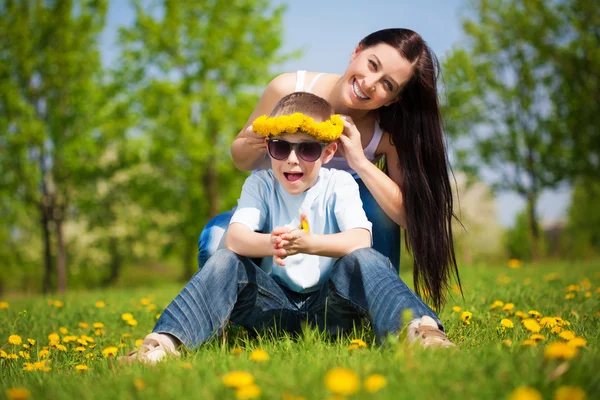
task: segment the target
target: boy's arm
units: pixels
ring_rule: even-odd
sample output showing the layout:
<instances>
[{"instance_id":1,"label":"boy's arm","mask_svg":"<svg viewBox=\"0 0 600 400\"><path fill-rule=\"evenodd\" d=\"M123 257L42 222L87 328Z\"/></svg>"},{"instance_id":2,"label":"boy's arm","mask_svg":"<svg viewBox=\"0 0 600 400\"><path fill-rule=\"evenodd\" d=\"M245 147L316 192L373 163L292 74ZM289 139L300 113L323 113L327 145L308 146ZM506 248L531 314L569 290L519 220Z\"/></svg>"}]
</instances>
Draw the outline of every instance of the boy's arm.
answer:
<instances>
[{"instance_id":1,"label":"boy's arm","mask_svg":"<svg viewBox=\"0 0 600 400\"><path fill-rule=\"evenodd\" d=\"M342 232L333 234L317 235L312 234L309 240L310 245L308 254L312 254L322 256L336 258L340 258L358 249L371 247L371 234L367 229L357 228Z\"/></svg>"},{"instance_id":2,"label":"boy's arm","mask_svg":"<svg viewBox=\"0 0 600 400\"><path fill-rule=\"evenodd\" d=\"M340 258L358 249L371 247L371 233L368 229L360 228L357 228L342 232L333 234L314 234L308 233L301 229L297 229L293 231L281 235L282 241L279 246L286 251L285 256L290 256L300 253L317 255L327 257Z\"/></svg>"},{"instance_id":3,"label":"boy's arm","mask_svg":"<svg viewBox=\"0 0 600 400\"><path fill-rule=\"evenodd\" d=\"M243 224L239 223L232 223L229 227L226 234L225 243L226 248L234 252L239 255L254 258L259 258L277 256L285 256L285 250L281 249L275 249L275 245L273 242L273 236L288 231L287 228L276 228L273 232L268 234L255 232Z\"/></svg>"}]
</instances>

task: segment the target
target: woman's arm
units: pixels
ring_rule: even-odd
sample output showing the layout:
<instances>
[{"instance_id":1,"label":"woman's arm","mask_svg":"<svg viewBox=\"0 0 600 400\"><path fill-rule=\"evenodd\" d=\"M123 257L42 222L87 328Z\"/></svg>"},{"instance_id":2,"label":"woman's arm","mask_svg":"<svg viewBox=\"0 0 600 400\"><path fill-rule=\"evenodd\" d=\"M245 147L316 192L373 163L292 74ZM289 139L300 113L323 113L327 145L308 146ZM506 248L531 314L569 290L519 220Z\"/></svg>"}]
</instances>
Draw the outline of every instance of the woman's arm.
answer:
<instances>
[{"instance_id":1,"label":"woman's arm","mask_svg":"<svg viewBox=\"0 0 600 400\"><path fill-rule=\"evenodd\" d=\"M251 129L251 125L254 120L260 116L270 114L275 105L280 99L294 90L296 77L296 73L286 73L278 76L271 81L265 89L256 107L244 127L238 134L231 146L231 152L234 163L239 170L245 170L249 171L259 168L265 159L267 151L265 141L265 137L254 134Z\"/></svg>"},{"instance_id":2,"label":"woman's arm","mask_svg":"<svg viewBox=\"0 0 600 400\"><path fill-rule=\"evenodd\" d=\"M397 152L390 140L389 134L384 133L377 150L379 154L383 153L386 155L389 177L366 158L361 143L360 134L354 124L349 117L346 117L344 134L340 138L343 150L343 154L350 167L357 173L384 212L397 224L405 228L407 227L406 214L401 190L402 174L399 165L399 160Z\"/></svg>"}]
</instances>

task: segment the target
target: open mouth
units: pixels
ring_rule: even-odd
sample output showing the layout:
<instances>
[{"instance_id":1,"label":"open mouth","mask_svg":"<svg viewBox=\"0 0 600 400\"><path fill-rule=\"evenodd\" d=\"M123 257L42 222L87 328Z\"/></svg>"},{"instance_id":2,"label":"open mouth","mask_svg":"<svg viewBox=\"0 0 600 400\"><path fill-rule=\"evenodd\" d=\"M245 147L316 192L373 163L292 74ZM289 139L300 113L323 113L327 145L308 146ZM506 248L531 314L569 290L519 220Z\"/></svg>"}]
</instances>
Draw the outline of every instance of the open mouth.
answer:
<instances>
[{"instance_id":1,"label":"open mouth","mask_svg":"<svg viewBox=\"0 0 600 400\"><path fill-rule=\"evenodd\" d=\"M357 97L362 100L367 100L370 98L362 92L360 88L356 79L354 79L353 82L352 87L353 91L356 96Z\"/></svg>"},{"instance_id":2,"label":"open mouth","mask_svg":"<svg viewBox=\"0 0 600 400\"><path fill-rule=\"evenodd\" d=\"M303 173L284 173L284 176L288 182L295 182L301 179L303 175Z\"/></svg>"}]
</instances>

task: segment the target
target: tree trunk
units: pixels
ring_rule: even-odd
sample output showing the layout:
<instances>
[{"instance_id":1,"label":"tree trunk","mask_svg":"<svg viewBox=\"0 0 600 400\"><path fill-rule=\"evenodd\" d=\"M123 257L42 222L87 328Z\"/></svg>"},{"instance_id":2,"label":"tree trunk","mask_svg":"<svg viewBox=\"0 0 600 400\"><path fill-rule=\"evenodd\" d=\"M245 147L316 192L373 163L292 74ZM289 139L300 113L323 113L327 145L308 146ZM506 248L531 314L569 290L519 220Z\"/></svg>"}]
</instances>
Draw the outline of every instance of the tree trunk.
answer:
<instances>
[{"instance_id":1,"label":"tree trunk","mask_svg":"<svg viewBox=\"0 0 600 400\"><path fill-rule=\"evenodd\" d=\"M48 208L45 202L45 198L43 198L40 207L41 223L43 238L44 266L43 291L45 293L49 293L52 288L52 266L51 243L50 221Z\"/></svg>"},{"instance_id":2,"label":"tree trunk","mask_svg":"<svg viewBox=\"0 0 600 400\"><path fill-rule=\"evenodd\" d=\"M59 293L65 293L67 289L67 274L66 251L64 242L63 229L63 215L59 215L55 220L55 226L57 242L57 284Z\"/></svg>"},{"instance_id":3,"label":"tree trunk","mask_svg":"<svg viewBox=\"0 0 600 400\"><path fill-rule=\"evenodd\" d=\"M104 280L102 285L107 286L114 284L118 280L123 262L123 259L119 251L118 246L118 240L112 236L109 240L109 249L111 261L110 264L110 272L108 276Z\"/></svg>"},{"instance_id":4,"label":"tree trunk","mask_svg":"<svg viewBox=\"0 0 600 400\"><path fill-rule=\"evenodd\" d=\"M189 280L193 275L196 269L194 266L196 265L193 260L194 260L194 255L197 250L196 249L193 241L186 240L186 243L183 250L182 255L182 261L183 267L182 269L183 273L180 279L185 282Z\"/></svg>"},{"instance_id":5,"label":"tree trunk","mask_svg":"<svg viewBox=\"0 0 600 400\"><path fill-rule=\"evenodd\" d=\"M532 259L537 262L539 258L539 251L538 247L539 237L539 233L535 209L537 200L535 193L529 192L527 196L527 211L529 226L530 248Z\"/></svg>"}]
</instances>

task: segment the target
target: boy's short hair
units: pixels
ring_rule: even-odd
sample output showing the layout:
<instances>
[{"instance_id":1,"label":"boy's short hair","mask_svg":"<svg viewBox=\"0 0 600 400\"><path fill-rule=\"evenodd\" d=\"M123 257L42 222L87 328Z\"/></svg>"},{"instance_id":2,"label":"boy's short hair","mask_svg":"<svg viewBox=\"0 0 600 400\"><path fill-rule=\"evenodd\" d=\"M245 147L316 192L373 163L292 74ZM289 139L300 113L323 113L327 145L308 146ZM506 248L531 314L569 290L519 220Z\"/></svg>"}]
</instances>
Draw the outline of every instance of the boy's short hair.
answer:
<instances>
[{"instance_id":1,"label":"boy's short hair","mask_svg":"<svg viewBox=\"0 0 600 400\"><path fill-rule=\"evenodd\" d=\"M285 96L279 100L271 112L270 116L273 117L284 115L290 115L298 112L311 117L317 122L322 122L328 120L335 112L329 102L318 96L308 92L294 92Z\"/></svg>"}]
</instances>

